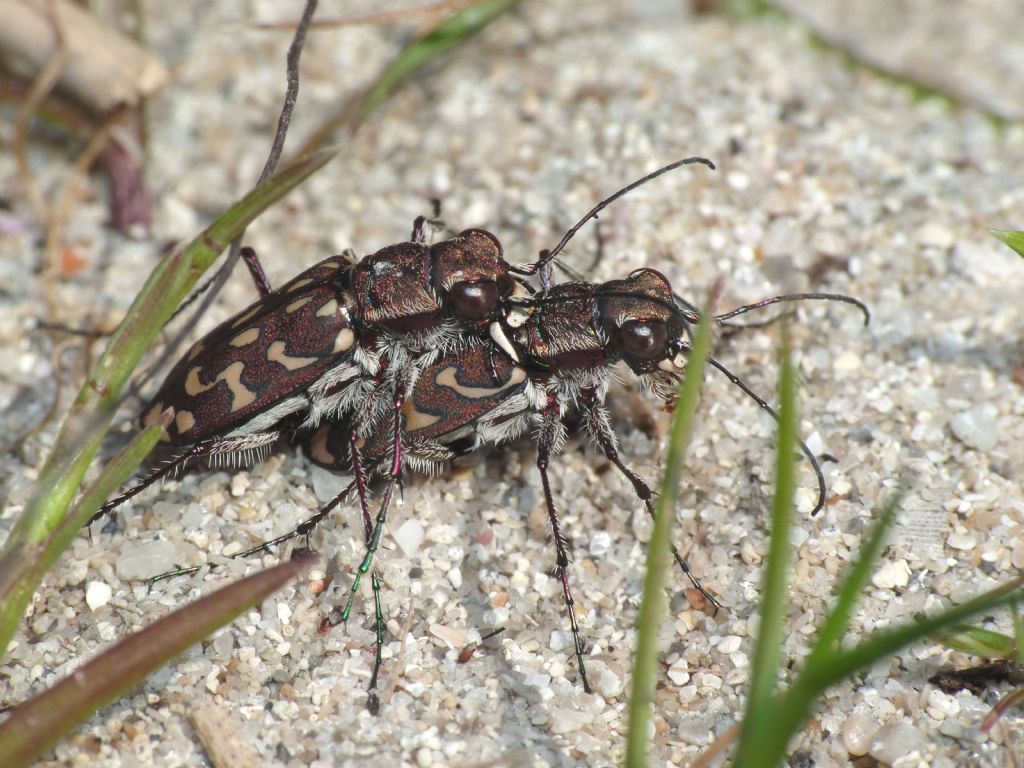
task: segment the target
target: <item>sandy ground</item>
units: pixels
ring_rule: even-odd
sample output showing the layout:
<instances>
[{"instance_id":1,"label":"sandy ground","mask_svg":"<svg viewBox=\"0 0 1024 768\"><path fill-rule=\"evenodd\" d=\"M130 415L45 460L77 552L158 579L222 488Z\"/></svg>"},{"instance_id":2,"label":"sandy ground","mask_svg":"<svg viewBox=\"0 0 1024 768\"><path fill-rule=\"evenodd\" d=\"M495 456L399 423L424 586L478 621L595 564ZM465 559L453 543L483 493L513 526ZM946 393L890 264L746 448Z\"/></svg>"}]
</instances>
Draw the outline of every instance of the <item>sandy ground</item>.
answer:
<instances>
[{"instance_id":1,"label":"sandy ground","mask_svg":"<svg viewBox=\"0 0 1024 768\"><path fill-rule=\"evenodd\" d=\"M810 44L803 30L775 17L741 21L690 16L676 2L557 2L530 4L499 22L445 65L405 89L329 167L252 226L248 235L275 284L346 246L364 254L407 237L412 219L439 196L450 227L485 226L499 235L512 261L527 261L602 196L661 164L694 153L713 158L720 170L686 169L662 178L617 205L604 219L607 257L590 276L609 280L643 264L662 269L682 294L698 299L716 276L726 276L724 307L794 290L836 290L862 297L874 311L869 329L844 305L808 307L793 328L804 388L803 433L814 450L839 459L825 466L831 497L824 512L812 520L813 476L803 471L788 654L798 660L871 516L903 476L910 487L895 535L853 626L856 635L974 595L1024 568L1024 310L1024 263L986 233L988 227L1022 228L1024 131L967 108L927 99ZM197 730L214 730L243 765L611 765L621 760L632 641L649 525L630 488L595 450L573 441L552 475L574 556L572 571L596 692L586 696L578 684L530 448L507 450L470 469L409 483L390 525L405 541L421 525L424 542L406 553L388 534L380 557L388 628L382 712L375 718L365 710L372 605L361 601L357 620L324 636L316 632L323 612L344 598L345 575L319 597L298 583L154 676L138 691L96 715L49 758L60 765L207 765ZM156 205L153 235L130 241L107 230L104 185L91 177L66 235L91 266L57 285L61 323L104 326L119 318L167 242L188 238L252 184L265 157L280 100L287 34L255 30L250 23L299 13L278 3L196 3L149 7L151 48L174 69L174 82L150 105L149 179ZM117 525L81 537L44 584L1 671L4 702L16 702L56 681L111 642L260 562L238 563L150 588L142 578L175 562L203 562L288 529L315 508L332 480L313 473L303 457L287 450L250 469L190 472L121 512ZM726 610L713 618L689 607L682 578L674 581L657 697L652 765L682 765L738 720L748 673L770 494L772 422L721 377L709 377L675 537ZM999 692L948 696L926 682L935 672L968 659L922 643L830 692L794 746L796 765L847 765L850 747L876 740L873 755L903 765L1006 765L1022 758L1019 715L986 737L977 728ZM3 433L40 418L53 396L54 362L74 371L75 354L56 355L47 336L33 330L44 306L37 274L42 248L8 151L0 155L5 234L0 240ZM363 27L317 32L309 42L292 139L303 137L394 54L408 28ZM945 71L991 90L1012 101L1024 64L1004 33L1016 3L972 3L970 45L958 43L956 25L920 55L937 72L963 47L973 52ZM643 475L655 479L667 417L625 385L612 398L622 451ZM746 333L719 349L719 358L761 393L772 393L774 330ZM6 527L23 504L54 433L55 423L0 465ZM317 533L312 543L346 570L361 551L357 519L348 509ZM44 192L67 176L73 152L38 141L31 159ZM240 271L202 323L207 329L254 299L252 286ZM934 22L945 4L906 4L908 32ZM591 263L593 237L580 236L567 259L582 269ZM499 626L507 628L461 665L458 649ZM118 418L130 433L132 412Z\"/></svg>"}]
</instances>

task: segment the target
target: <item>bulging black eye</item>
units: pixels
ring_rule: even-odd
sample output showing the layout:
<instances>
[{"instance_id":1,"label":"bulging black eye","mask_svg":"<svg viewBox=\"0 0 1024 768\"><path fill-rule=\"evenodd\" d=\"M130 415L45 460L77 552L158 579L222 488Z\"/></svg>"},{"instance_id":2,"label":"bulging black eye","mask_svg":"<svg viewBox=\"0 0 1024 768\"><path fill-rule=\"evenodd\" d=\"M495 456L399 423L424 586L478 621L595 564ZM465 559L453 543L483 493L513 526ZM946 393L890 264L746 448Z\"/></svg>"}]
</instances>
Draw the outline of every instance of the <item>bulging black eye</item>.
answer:
<instances>
[{"instance_id":1,"label":"bulging black eye","mask_svg":"<svg viewBox=\"0 0 1024 768\"><path fill-rule=\"evenodd\" d=\"M448 296L454 314L461 319L476 321L485 319L492 314L498 304L498 285L493 281L469 282L464 281L455 283L449 291Z\"/></svg>"},{"instance_id":2,"label":"bulging black eye","mask_svg":"<svg viewBox=\"0 0 1024 768\"><path fill-rule=\"evenodd\" d=\"M646 360L665 354L668 333L665 324L661 322L647 322L631 321L624 324L618 331L618 341L625 355L640 359Z\"/></svg>"}]
</instances>

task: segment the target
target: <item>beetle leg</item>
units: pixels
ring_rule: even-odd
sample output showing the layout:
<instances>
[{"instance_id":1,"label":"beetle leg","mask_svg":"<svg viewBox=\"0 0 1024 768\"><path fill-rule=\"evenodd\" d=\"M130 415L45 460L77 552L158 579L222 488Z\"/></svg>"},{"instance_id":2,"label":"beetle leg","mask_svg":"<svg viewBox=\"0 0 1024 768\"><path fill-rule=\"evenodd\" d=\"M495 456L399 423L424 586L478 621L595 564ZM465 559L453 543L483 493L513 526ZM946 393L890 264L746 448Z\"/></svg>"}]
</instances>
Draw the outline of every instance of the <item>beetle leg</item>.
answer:
<instances>
[{"instance_id":1,"label":"beetle leg","mask_svg":"<svg viewBox=\"0 0 1024 768\"><path fill-rule=\"evenodd\" d=\"M361 581L361 577L369 571L380 542L394 490L399 481L404 460L402 436L402 407L404 403L406 390L405 377L399 374L395 379L393 409L393 426L392 461L388 479L375 523L366 543L366 549L363 559L355 573L348 600L340 616L340 621L346 622L351 612L352 606Z\"/></svg>"},{"instance_id":2,"label":"beetle leg","mask_svg":"<svg viewBox=\"0 0 1024 768\"><path fill-rule=\"evenodd\" d=\"M655 512L652 500L654 496L652 489L643 479L622 462L618 452L616 439L608 419L607 412L598 401L594 389L583 391L580 401L584 414L587 429L601 448L605 456L632 485L638 498L642 500L649 515L654 518ZM704 588L674 544L671 544L671 552L681 570L691 583L714 608L716 612L722 607L719 601Z\"/></svg>"},{"instance_id":3,"label":"beetle leg","mask_svg":"<svg viewBox=\"0 0 1024 768\"><path fill-rule=\"evenodd\" d=\"M262 552L269 552L271 548L279 545L301 535L308 535L334 508L347 499L348 495L355 489L355 481L350 483L325 506L314 515L289 532L273 539L261 543L244 551L231 555L232 559L244 559ZM162 573L149 579L150 584L181 576L194 574L199 571L202 566L186 567Z\"/></svg>"},{"instance_id":4,"label":"beetle leg","mask_svg":"<svg viewBox=\"0 0 1024 768\"><path fill-rule=\"evenodd\" d=\"M240 250L240 254L261 297L265 296L272 292L272 288L263 268L254 249L248 247L244 247Z\"/></svg>"},{"instance_id":5,"label":"beetle leg","mask_svg":"<svg viewBox=\"0 0 1024 768\"><path fill-rule=\"evenodd\" d=\"M375 714L379 707L379 702L376 690L382 659L384 621L380 595L380 582L375 569L370 572L374 606L376 639L374 664L368 689L368 709ZM351 461L364 525L365 546L369 547L372 539L373 527L368 508L366 483L362 456L358 446L358 435L352 429L349 440Z\"/></svg>"},{"instance_id":6,"label":"beetle leg","mask_svg":"<svg viewBox=\"0 0 1024 768\"><path fill-rule=\"evenodd\" d=\"M412 231L410 238L411 242L418 243L424 243L426 239L425 230L428 221L425 216L420 215L415 218Z\"/></svg>"},{"instance_id":7,"label":"beetle leg","mask_svg":"<svg viewBox=\"0 0 1024 768\"><path fill-rule=\"evenodd\" d=\"M537 465L541 478L546 508L551 526L556 552L556 564L555 571L562 585L566 608L573 637L576 657L584 690L588 693L592 692L587 675L584 659L585 650L580 634L575 611L575 605L568 579L569 560L567 543L562 531L553 499L548 474L548 468L551 455L561 440L564 429L561 420L558 403L554 394L550 394L547 405L542 412L543 419L539 428L538 442Z\"/></svg>"},{"instance_id":8,"label":"beetle leg","mask_svg":"<svg viewBox=\"0 0 1024 768\"><path fill-rule=\"evenodd\" d=\"M217 452L219 442L212 440L195 444L184 453L179 455L163 466L148 475L132 487L105 503L88 521L85 528L110 513L142 491L186 464L190 460L197 457Z\"/></svg>"}]
</instances>

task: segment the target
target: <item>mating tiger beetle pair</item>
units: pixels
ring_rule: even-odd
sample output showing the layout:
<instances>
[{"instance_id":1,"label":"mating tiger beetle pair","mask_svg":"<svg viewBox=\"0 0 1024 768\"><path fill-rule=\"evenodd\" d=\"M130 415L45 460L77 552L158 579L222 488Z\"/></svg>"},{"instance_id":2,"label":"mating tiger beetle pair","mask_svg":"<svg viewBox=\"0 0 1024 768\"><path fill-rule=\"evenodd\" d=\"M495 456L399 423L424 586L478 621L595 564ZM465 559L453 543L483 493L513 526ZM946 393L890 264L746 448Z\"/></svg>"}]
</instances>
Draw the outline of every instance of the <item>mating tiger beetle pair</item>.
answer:
<instances>
[{"instance_id":1,"label":"mating tiger beetle pair","mask_svg":"<svg viewBox=\"0 0 1024 768\"><path fill-rule=\"evenodd\" d=\"M261 298L199 340L174 367L143 413L143 424L152 423L169 408L174 414L163 440L178 455L103 507L92 520L101 518L150 485L198 457L265 449L284 435L299 436L312 462L355 477L336 497L291 532L238 555L247 556L299 536L307 536L332 510L356 494L363 519L365 552L337 621L347 621L362 577L369 572L375 605L376 657L369 687L371 710L377 707L375 690L382 659L383 627L379 580L372 568L396 486L405 470L437 471L448 461L488 445L504 444L527 433L536 436L538 468L556 553L555 572L560 580L583 688L591 692L568 573L570 559L549 480L549 463L565 444L567 411L578 410L584 428L653 516L653 491L621 458L604 403L615 364L623 362L644 386L670 405L686 366L698 310L675 294L663 274L646 268L601 284L577 280L551 285L550 266L579 229L610 203L653 178L686 164L715 165L697 157L675 162L641 178L599 203L536 261L516 266L506 261L498 238L483 229L468 229L451 239L427 244L425 218L416 218L409 242L388 246L359 260L348 254L324 260L273 291L251 249L242 252ZM717 326L728 326L735 316L773 304L813 299L847 302L869 313L860 301L837 293L779 295L714 317ZM713 358L709 362L777 419L770 405ZM819 488L815 514L825 502L824 474L804 442L799 445L815 470ZM713 607L720 608L673 547L677 565ZM375 517L370 512L369 483L376 477L385 482ZM540 288L527 279L540 274Z\"/></svg>"}]
</instances>

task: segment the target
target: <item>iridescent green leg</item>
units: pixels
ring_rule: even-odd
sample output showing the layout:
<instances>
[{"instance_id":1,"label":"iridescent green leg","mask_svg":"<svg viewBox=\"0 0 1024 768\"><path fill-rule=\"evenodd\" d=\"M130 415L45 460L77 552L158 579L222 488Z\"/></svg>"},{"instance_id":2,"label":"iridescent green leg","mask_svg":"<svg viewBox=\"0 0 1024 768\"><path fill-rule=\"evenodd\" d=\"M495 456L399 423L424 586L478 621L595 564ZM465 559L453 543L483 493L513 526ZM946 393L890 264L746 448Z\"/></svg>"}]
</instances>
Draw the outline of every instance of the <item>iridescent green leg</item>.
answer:
<instances>
[{"instance_id":1,"label":"iridescent green leg","mask_svg":"<svg viewBox=\"0 0 1024 768\"><path fill-rule=\"evenodd\" d=\"M347 622L362 578L370 569L382 535L394 489L399 480L403 459L401 427L402 427L401 410L404 400L405 385L400 380L396 385L396 394L394 402L393 457L389 480L372 531L367 538L365 555L354 576L349 597L340 617L341 622ZM368 521L368 512L365 520Z\"/></svg>"},{"instance_id":2,"label":"iridescent green leg","mask_svg":"<svg viewBox=\"0 0 1024 768\"><path fill-rule=\"evenodd\" d=\"M384 620L380 592L380 583L375 570L370 573L374 604L376 637L375 652L375 659L368 688L368 697L367 708L374 714L379 713L379 700L376 690L379 674L382 664L382 651L384 639ZM373 528L368 508L365 477L362 457L357 444L358 438L354 431L350 437L350 451L353 469L364 525L364 542L369 548L372 538ZM347 609L342 619L347 619Z\"/></svg>"}]
</instances>

